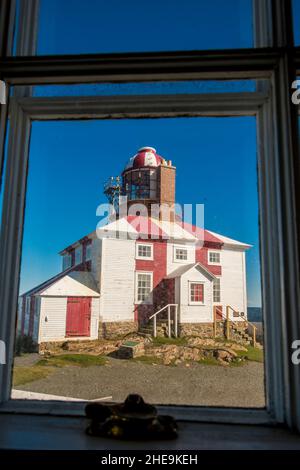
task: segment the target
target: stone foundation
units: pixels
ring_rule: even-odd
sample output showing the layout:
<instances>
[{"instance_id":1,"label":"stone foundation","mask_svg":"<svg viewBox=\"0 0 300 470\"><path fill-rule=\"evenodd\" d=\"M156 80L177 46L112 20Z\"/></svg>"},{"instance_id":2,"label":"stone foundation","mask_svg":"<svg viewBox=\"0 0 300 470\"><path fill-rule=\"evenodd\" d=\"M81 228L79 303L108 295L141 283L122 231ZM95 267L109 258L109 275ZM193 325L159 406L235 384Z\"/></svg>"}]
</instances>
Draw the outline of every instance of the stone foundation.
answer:
<instances>
[{"instance_id":1,"label":"stone foundation","mask_svg":"<svg viewBox=\"0 0 300 470\"><path fill-rule=\"evenodd\" d=\"M185 336L199 336L202 338L213 338L214 330L213 323L180 323L179 328L180 336L184 337ZM217 328L216 337L224 337L225 333L225 326L224 322L217 322Z\"/></svg>"},{"instance_id":2,"label":"stone foundation","mask_svg":"<svg viewBox=\"0 0 300 470\"><path fill-rule=\"evenodd\" d=\"M133 321L128 321L126 322L104 322L99 324L99 339L117 339L131 333L138 331L138 323Z\"/></svg>"},{"instance_id":3,"label":"stone foundation","mask_svg":"<svg viewBox=\"0 0 300 470\"><path fill-rule=\"evenodd\" d=\"M197 336L201 338L214 338L214 327L213 323L182 323L179 327L179 333L181 337L188 336ZM218 321L216 331L216 337L226 339L226 322ZM243 343L245 342L239 333L230 328L230 339L236 342ZM239 331L246 332L247 326L239 326Z\"/></svg>"}]
</instances>

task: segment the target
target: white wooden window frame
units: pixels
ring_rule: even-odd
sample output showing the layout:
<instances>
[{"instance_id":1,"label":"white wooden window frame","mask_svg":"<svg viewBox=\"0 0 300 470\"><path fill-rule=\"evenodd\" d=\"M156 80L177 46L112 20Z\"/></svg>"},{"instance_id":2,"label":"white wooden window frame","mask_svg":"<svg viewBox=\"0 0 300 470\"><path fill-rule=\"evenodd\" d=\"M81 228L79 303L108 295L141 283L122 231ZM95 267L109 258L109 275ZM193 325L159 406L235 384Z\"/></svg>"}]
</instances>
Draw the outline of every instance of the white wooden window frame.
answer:
<instances>
[{"instance_id":1,"label":"white wooden window frame","mask_svg":"<svg viewBox=\"0 0 300 470\"><path fill-rule=\"evenodd\" d=\"M135 271L135 303L138 304L147 304L151 305L153 302L153 293L152 295L153 287L153 272L149 271ZM139 275L145 275L149 276L150 280L150 290L149 292L150 294L148 298L144 300L139 300L138 297L138 279Z\"/></svg>"},{"instance_id":2,"label":"white wooden window frame","mask_svg":"<svg viewBox=\"0 0 300 470\"><path fill-rule=\"evenodd\" d=\"M174 245L173 248L173 262L177 263L181 263L186 264L189 262L189 251L188 253L189 248L187 246L181 245L183 246L178 245ZM177 250L185 250L187 254L187 258L185 259L181 259L177 257Z\"/></svg>"},{"instance_id":3,"label":"white wooden window frame","mask_svg":"<svg viewBox=\"0 0 300 470\"><path fill-rule=\"evenodd\" d=\"M188 260L188 249L185 247L174 247L174 261L177 262L187 262ZM186 253L186 258L182 258L181 255L178 254L178 251L181 251Z\"/></svg>"},{"instance_id":4,"label":"white wooden window frame","mask_svg":"<svg viewBox=\"0 0 300 470\"><path fill-rule=\"evenodd\" d=\"M221 289L221 277L216 277L216 278L213 282L213 303L218 304L220 304L222 300ZM215 290L216 288L215 283L216 279L218 282L218 288L219 300L215 300Z\"/></svg>"},{"instance_id":5,"label":"white wooden window frame","mask_svg":"<svg viewBox=\"0 0 300 470\"><path fill-rule=\"evenodd\" d=\"M212 250L208 250L208 264L211 265L221 265L221 253L220 251ZM212 261L210 260L210 256L211 254L215 255L216 253L219 257L219 261L218 262L214 261Z\"/></svg>"},{"instance_id":6,"label":"white wooden window frame","mask_svg":"<svg viewBox=\"0 0 300 470\"><path fill-rule=\"evenodd\" d=\"M300 430L300 368L291 363L291 343L300 337L299 296L299 225L297 216L299 207L298 176L298 140L295 110L291 104L291 83L300 73L300 51L293 48L290 0L253 0L254 12L255 46L272 48L244 51L212 51L124 55L97 55L90 57L34 57L37 25L38 0L21 1L19 36L16 52L20 59L11 60L4 55L12 49L12 27L6 37L0 33L0 76L8 86L21 85L7 104L0 107L0 167L2 168L8 109L10 113L10 130L8 146L0 247L0 296L2 303L2 313L0 319L0 336L6 343L7 363L0 368L0 400L2 413L83 414L84 403L68 403L25 402L10 399L14 336L18 293L21 246L30 132L32 120L79 119L136 118L192 116L257 116L261 258L261 267L265 329L266 391L266 410L200 407L162 406L159 410L185 420L251 424L287 424L290 428ZM30 98L31 86L36 84L187 80L257 79L257 92L198 95L123 97ZM0 21L7 16L9 2L3 1L0 6Z\"/></svg>"},{"instance_id":7,"label":"white wooden window frame","mask_svg":"<svg viewBox=\"0 0 300 470\"><path fill-rule=\"evenodd\" d=\"M205 282L203 281L188 281L188 291L189 305L193 305L204 306L206 305L205 303L206 299ZM203 286L203 301L193 301L192 298L192 285L194 284L198 284Z\"/></svg>"},{"instance_id":8,"label":"white wooden window frame","mask_svg":"<svg viewBox=\"0 0 300 470\"><path fill-rule=\"evenodd\" d=\"M136 259L145 260L153 260L153 244L149 243L136 243ZM150 256L144 256L139 254L139 248L141 247L145 247L150 248Z\"/></svg>"}]
</instances>

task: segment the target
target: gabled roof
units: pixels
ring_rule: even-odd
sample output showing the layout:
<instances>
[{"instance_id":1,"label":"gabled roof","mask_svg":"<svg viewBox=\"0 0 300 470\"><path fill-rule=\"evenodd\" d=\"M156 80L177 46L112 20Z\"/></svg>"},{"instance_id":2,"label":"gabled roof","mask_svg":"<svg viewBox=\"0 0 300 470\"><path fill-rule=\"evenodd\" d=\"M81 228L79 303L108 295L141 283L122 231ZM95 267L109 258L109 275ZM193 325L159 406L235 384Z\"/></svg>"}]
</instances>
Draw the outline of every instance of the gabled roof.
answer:
<instances>
[{"instance_id":1,"label":"gabled roof","mask_svg":"<svg viewBox=\"0 0 300 470\"><path fill-rule=\"evenodd\" d=\"M192 234L199 240L203 242L213 243L214 244L219 245L223 245L223 243L219 236L216 234L213 235L210 231L204 229L180 220L176 222L182 224L185 230Z\"/></svg>"},{"instance_id":2,"label":"gabled roof","mask_svg":"<svg viewBox=\"0 0 300 470\"><path fill-rule=\"evenodd\" d=\"M21 296L40 295L40 294L46 292L47 289L56 284L62 279L68 276L71 279L82 284L82 285L91 290L94 291L95 295L100 295L98 290L94 279L91 273L87 271L79 271L77 265L75 271L74 266L61 272L30 290L23 293Z\"/></svg>"},{"instance_id":3,"label":"gabled roof","mask_svg":"<svg viewBox=\"0 0 300 470\"><path fill-rule=\"evenodd\" d=\"M246 249L248 249L252 247L252 245L241 242L219 234L217 234L211 231L206 231L213 236L219 238L217 239L221 240L224 245L224 246L233 247L240 247Z\"/></svg>"},{"instance_id":4,"label":"gabled roof","mask_svg":"<svg viewBox=\"0 0 300 470\"><path fill-rule=\"evenodd\" d=\"M20 295L22 296L27 296L36 294L39 291L45 288L63 277L68 273L74 270L74 267L71 267L57 274L51 278L45 281L31 289Z\"/></svg>"},{"instance_id":5,"label":"gabled roof","mask_svg":"<svg viewBox=\"0 0 300 470\"><path fill-rule=\"evenodd\" d=\"M35 293L42 296L72 296L95 297L99 297L100 295L98 290L94 279L91 273L86 271L73 271L68 273L45 288Z\"/></svg>"},{"instance_id":6,"label":"gabled roof","mask_svg":"<svg viewBox=\"0 0 300 470\"><path fill-rule=\"evenodd\" d=\"M169 279L176 278L181 276L189 271L194 268L198 268L205 276L211 279L211 280L216 279L216 276L207 269L202 263L198 262L199 263L195 263L182 266L171 273L166 277Z\"/></svg>"},{"instance_id":7,"label":"gabled roof","mask_svg":"<svg viewBox=\"0 0 300 470\"><path fill-rule=\"evenodd\" d=\"M87 238L91 239L96 238L118 238L122 235L127 234L128 238L133 240L138 238L147 239L156 239L175 240L187 242L194 244L199 241L206 245L221 249L222 247L247 249L251 248L251 245L244 243L205 229L196 226L183 221L177 217L175 222L162 221L151 217L136 216L130 215L108 223L82 239ZM76 247L80 240L70 245L59 253L63 254L70 249Z\"/></svg>"}]
</instances>

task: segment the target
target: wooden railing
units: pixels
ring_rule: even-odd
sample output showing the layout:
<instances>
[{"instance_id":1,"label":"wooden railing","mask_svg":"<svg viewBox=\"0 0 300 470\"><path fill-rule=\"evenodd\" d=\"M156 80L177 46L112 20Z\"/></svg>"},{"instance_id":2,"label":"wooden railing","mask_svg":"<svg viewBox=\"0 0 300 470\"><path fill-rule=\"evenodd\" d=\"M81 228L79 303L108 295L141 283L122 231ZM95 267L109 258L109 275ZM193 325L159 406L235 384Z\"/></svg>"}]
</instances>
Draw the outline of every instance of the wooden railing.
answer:
<instances>
[{"instance_id":1,"label":"wooden railing","mask_svg":"<svg viewBox=\"0 0 300 470\"><path fill-rule=\"evenodd\" d=\"M153 317L153 336L156 337L157 335L157 317L159 314L167 309L168 321L168 337L170 338L172 334L171 331L171 307L174 307L174 336L177 337L178 335L178 304L167 304L148 318L150 321Z\"/></svg>"},{"instance_id":2,"label":"wooden railing","mask_svg":"<svg viewBox=\"0 0 300 470\"><path fill-rule=\"evenodd\" d=\"M250 322L236 310L229 305L226 305L226 315L223 314L223 311L216 306L213 307L213 331L215 338L217 334L217 321L225 321L225 325L226 331L225 336L229 341L231 334L231 325L239 326L240 321L238 323L231 319L230 318L230 310L234 313L237 318L239 318L245 322L247 328L248 330L250 325L252 332L252 343L255 348L257 343L256 338L256 332L257 328L254 324ZM217 317L218 314L221 315L221 319Z\"/></svg>"}]
</instances>

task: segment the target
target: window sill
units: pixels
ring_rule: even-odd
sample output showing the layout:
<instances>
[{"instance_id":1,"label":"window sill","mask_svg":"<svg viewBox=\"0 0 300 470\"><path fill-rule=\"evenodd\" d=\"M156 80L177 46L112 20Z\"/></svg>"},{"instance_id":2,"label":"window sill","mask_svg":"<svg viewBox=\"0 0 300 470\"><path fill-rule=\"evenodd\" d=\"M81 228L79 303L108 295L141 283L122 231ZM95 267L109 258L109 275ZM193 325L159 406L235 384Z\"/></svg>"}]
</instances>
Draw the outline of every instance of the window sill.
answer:
<instances>
[{"instance_id":1,"label":"window sill","mask_svg":"<svg viewBox=\"0 0 300 470\"><path fill-rule=\"evenodd\" d=\"M115 441L102 438L89 437L85 434L86 420L82 417L63 417L3 414L0 417L0 449L39 450L109 450L194 450L264 450L268 449L285 450L300 449L300 436L292 433L285 429L278 427L220 424L194 423L183 421L179 421L179 439L168 441L132 442Z\"/></svg>"}]
</instances>

